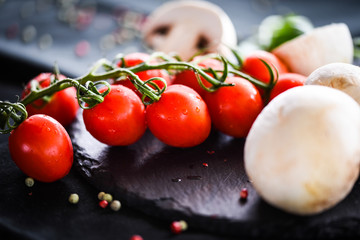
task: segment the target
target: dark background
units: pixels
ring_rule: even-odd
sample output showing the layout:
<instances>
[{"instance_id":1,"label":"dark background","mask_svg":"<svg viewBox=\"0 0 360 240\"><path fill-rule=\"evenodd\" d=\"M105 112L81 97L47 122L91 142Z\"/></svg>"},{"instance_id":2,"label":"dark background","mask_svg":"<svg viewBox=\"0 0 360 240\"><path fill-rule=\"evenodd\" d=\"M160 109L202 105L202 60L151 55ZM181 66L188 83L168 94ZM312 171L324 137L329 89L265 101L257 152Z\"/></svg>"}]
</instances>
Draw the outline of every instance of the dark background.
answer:
<instances>
[{"instance_id":1,"label":"dark background","mask_svg":"<svg viewBox=\"0 0 360 240\"><path fill-rule=\"evenodd\" d=\"M72 77L84 74L94 61L102 57L111 58L120 52L124 53L147 50L142 44L136 29L137 23L154 9L165 1L109 0L98 1L0 0L0 67L1 71L0 84L0 99L15 101L20 93L22 85L40 72L50 71L56 61L62 72ZM24 184L25 177L11 161L7 148L7 135L1 136L0 179L0 239L129 239L132 234L140 234L146 239L236 239L235 237L215 234L211 231L200 230L192 228L180 235L172 235L169 229L170 220L157 219L138 209L125 206L118 212L113 212L109 209L98 208L97 194L99 190L92 186L73 169L69 175L60 181L50 184L37 183L33 188L27 188ZM258 0L254 1L246 0L211 1L222 7L232 20L237 30L239 39L243 39L253 33L263 18L272 14L286 14L291 12L307 16L316 27L335 22L347 23L354 38L360 35L360 2L356 0L338 1L322 0L318 1L296 0ZM71 192L76 192L81 196L80 203L75 206L69 205L67 198ZM77 45L82 42L88 45L89 49L81 54L76 53ZM117 42L108 35L118 32ZM76 5L75 11L70 9Z\"/></svg>"}]
</instances>

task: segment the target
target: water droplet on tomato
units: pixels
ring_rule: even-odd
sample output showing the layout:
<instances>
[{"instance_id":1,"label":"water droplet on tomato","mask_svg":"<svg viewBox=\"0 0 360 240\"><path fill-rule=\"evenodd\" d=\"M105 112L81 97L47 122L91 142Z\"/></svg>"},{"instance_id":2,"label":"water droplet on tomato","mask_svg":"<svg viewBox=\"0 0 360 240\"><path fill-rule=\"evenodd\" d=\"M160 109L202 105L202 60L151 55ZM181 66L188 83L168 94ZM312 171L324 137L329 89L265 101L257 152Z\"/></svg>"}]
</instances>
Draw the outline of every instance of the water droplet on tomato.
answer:
<instances>
[{"instance_id":1,"label":"water droplet on tomato","mask_svg":"<svg viewBox=\"0 0 360 240\"><path fill-rule=\"evenodd\" d=\"M196 107L196 112L199 113L200 112L200 108L198 107Z\"/></svg>"},{"instance_id":2,"label":"water droplet on tomato","mask_svg":"<svg viewBox=\"0 0 360 240\"><path fill-rule=\"evenodd\" d=\"M182 112L185 116L186 115L188 114L188 110L187 109L183 109Z\"/></svg>"},{"instance_id":3,"label":"water droplet on tomato","mask_svg":"<svg viewBox=\"0 0 360 240\"><path fill-rule=\"evenodd\" d=\"M114 129L108 129L108 133L111 134L115 134L116 132L116 130Z\"/></svg>"},{"instance_id":4,"label":"water droplet on tomato","mask_svg":"<svg viewBox=\"0 0 360 240\"><path fill-rule=\"evenodd\" d=\"M51 128L49 127L47 127L47 131L50 132L51 130Z\"/></svg>"}]
</instances>

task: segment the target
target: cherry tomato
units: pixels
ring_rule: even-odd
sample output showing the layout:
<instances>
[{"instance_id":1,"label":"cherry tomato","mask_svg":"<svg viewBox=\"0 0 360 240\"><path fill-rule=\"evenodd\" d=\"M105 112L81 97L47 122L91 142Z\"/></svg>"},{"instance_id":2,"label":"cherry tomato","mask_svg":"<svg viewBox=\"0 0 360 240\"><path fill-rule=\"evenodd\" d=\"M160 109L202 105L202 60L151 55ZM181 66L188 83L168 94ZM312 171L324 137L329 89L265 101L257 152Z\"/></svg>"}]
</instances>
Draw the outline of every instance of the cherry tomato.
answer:
<instances>
[{"instance_id":1,"label":"cherry tomato","mask_svg":"<svg viewBox=\"0 0 360 240\"><path fill-rule=\"evenodd\" d=\"M194 71L190 70L184 70L175 75L175 76L173 84L181 84L189 87L193 89L203 97L204 95L207 91L200 86ZM223 66L222 62L216 59L210 58L205 58L204 60L200 61L197 65L203 68L211 68L214 70L222 70ZM210 87L211 85L210 83L206 81L203 77L200 77L200 78L202 82L206 87ZM201 59L201 56L196 56L193 61L197 62L200 57ZM213 75L209 73L210 77L211 76Z\"/></svg>"},{"instance_id":2,"label":"cherry tomato","mask_svg":"<svg viewBox=\"0 0 360 240\"><path fill-rule=\"evenodd\" d=\"M86 128L90 133L94 137L101 142L109 145L124 146L132 144L141 138L146 129L145 112L145 108L141 100L133 91L126 87L121 85L111 85L111 90L109 94L105 96L104 101L93 108L84 110L83 113L83 117ZM99 90L101 93L107 89L105 88Z\"/></svg>"},{"instance_id":3,"label":"cherry tomato","mask_svg":"<svg viewBox=\"0 0 360 240\"><path fill-rule=\"evenodd\" d=\"M45 102L43 99L39 99L28 105L26 107L29 116L36 114L45 114L50 116L54 118L58 121L64 126L66 126L73 122L76 116L79 106L78 102L76 98L76 88L71 87L55 93L51 96L49 102ZM50 85L51 79L54 75L51 73L41 73L32 80L39 81L40 88L45 88ZM22 98L23 98L30 93L31 86L30 85L31 80L27 85L22 94ZM60 74L59 81L66 77Z\"/></svg>"},{"instance_id":4,"label":"cherry tomato","mask_svg":"<svg viewBox=\"0 0 360 240\"><path fill-rule=\"evenodd\" d=\"M151 78L156 77L160 77L164 79L165 80L167 85L170 85L172 81L170 76L166 70L160 69L154 69L152 70L148 70L136 73L136 74L141 80L145 81ZM150 58L150 55L149 55L145 53L141 53L135 52L137 53L132 53L127 55L124 57L125 67L132 67L140 64L144 62ZM141 97L141 95L129 79L127 79L119 82L119 84L123 85L133 90L134 91ZM164 82L157 80L152 81L157 84L160 88L164 87ZM121 60L118 64L119 67L122 66Z\"/></svg>"},{"instance_id":5,"label":"cherry tomato","mask_svg":"<svg viewBox=\"0 0 360 240\"><path fill-rule=\"evenodd\" d=\"M149 54L140 52L135 52L133 53L127 54L125 57L124 55L125 67L130 67L138 65L148 60L150 56ZM118 64L118 66L121 66L122 64L121 60Z\"/></svg>"},{"instance_id":6,"label":"cherry tomato","mask_svg":"<svg viewBox=\"0 0 360 240\"><path fill-rule=\"evenodd\" d=\"M280 75L277 82L273 88L270 94L270 100L271 100L281 93L291 88L299 86L303 86L305 82L306 78L307 77L300 74L294 73L285 73Z\"/></svg>"},{"instance_id":7,"label":"cherry tomato","mask_svg":"<svg viewBox=\"0 0 360 240\"><path fill-rule=\"evenodd\" d=\"M205 98L211 117L212 122L215 128L228 135L235 137L246 137L254 121L263 108L263 102L260 94L257 88L251 82L239 77L228 77L226 80L227 83L234 83L236 86L223 87L212 93L207 93Z\"/></svg>"},{"instance_id":8,"label":"cherry tomato","mask_svg":"<svg viewBox=\"0 0 360 240\"><path fill-rule=\"evenodd\" d=\"M146 112L146 117L149 129L157 138L166 144L176 147L190 147L195 146L203 142L209 135L211 128L211 119L206 105L200 95L190 88L185 85L170 85L161 96L160 100L148 106Z\"/></svg>"},{"instance_id":9,"label":"cherry tomato","mask_svg":"<svg viewBox=\"0 0 360 240\"><path fill-rule=\"evenodd\" d=\"M261 50L257 50L252 53L245 58L243 63L242 70L243 71L253 77L266 83L269 83L270 79L270 74L267 68L263 62L259 59L265 60L264 61L270 65L273 70L274 73L276 73L274 66L275 66L279 74L285 73L289 71L288 70L286 66L278 57L271 53L266 51Z\"/></svg>"},{"instance_id":10,"label":"cherry tomato","mask_svg":"<svg viewBox=\"0 0 360 240\"><path fill-rule=\"evenodd\" d=\"M41 114L36 114L28 118L15 129L11 133L9 137L9 148L12 159L23 172L30 177L42 182L52 182L60 179L67 175L71 168L73 161L73 147L69 136L63 126L56 120L49 116Z\"/></svg>"}]
</instances>

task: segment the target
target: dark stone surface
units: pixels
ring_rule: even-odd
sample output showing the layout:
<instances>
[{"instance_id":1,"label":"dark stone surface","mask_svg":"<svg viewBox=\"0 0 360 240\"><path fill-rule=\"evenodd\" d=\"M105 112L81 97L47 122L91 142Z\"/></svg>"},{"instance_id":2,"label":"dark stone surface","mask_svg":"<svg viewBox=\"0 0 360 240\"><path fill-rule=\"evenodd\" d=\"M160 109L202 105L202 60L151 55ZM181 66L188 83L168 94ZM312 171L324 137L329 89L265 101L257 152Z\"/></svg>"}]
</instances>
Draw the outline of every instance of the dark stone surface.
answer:
<instances>
[{"instance_id":1,"label":"dark stone surface","mask_svg":"<svg viewBox=\"0 0 360 240\"><path fill-rule=\"evenodd\" d=\"M78 151L75 166L67 177L53 184L37 184L31 189L26 188L23 183L25 177L11 160L7 146L7 135L1 135L0 142L0 239L129 239L132 234L140 234L145 239L207 240L248 239L360 239L359 181L350 195L337 206L322 214L311 217L297 217L273 208L260 199L245 176L241 156L244 140L233 140L215 132L203 145L190 149L176 149L168 147L159 142L148 133L138 144L125 148L104 146L85 134L82 124L76 122L71 131ZM142 1L112 0L97 1L97 11L92 23L88 28L78 30L58 19L60 8L54 4L60 1L0 1L0 61L2 68L0 100L14 100L25 82L42 71L50 71L55 61L59 64L61 72L73 76L83 75L92 63L101 57L111 58L119 52L140 51L144 49L138 37L109 49L103 50L99 47L102 37L121 27L112 16L116 8L123 8L141 14L148 14L165 0ZM223 8L234 22L239 38L250 35L263 18L271 14L281 14L293 12L309 17L316 27L338 21L347 23L354 37L360 35L358 6L360 2L356 0L341 1L341 9L338 1L321 0L317 1L285 0L264 1L242 0L210 0ZM96 196L99 190L108 191L125 204L118 214L99 208ZM169 221L184 217L189 223L189 230L178 236L173 236L169 230ZM89 53L83 57L78 57L74 52L77 42L86 40L91 46ZM42 11L35 8L30 16L20 16L25 6L36 6L42 2L51 2L53 5ZM32 25L37 31L35 38L28 42L23 41L23 30ZM46 33L53 37L53 44L45 49L39 47L40 40ZM80 196L80 203L76 206L69 205L67 199L71 192L77 192ZM248 188L250 195L247 202L239 202L239 191L244 186ZM16 27L12 37L6 35L11 26ZM186 179L189 176L202 176L199 180ZM177 178L181 178L182 182L172 182ZM201 163L209 163L205 169Z\"/></svg>"},{"instance_id":2,"label":"dark stone surface","mask_svg":"<svg viewBox=\"0 0 360 240\"><path fill-rule=\"evenodd\" d=\"M76 162L75 167L96 188L108 191L128 205L161 219L169 220L183 218L194 227L208 231L240 237L259 238L266 238L273 237L277 239L330 239L360 237L360 189L359 182L356 183L352 192L346 199L333 208L321 214L305 217L288 214L265 203L254 190L245 173L243 163L243 150L244 140L228 137L217 132L213 132L207 141L196 147L185 149L174 148L167 146L155 139L151 133L147 132L141 140L133 145L126 147L110 147L99 142L86 131L82 121L77 119L70 130L76 154ZM239 197L240 190L244 187L248 188L249 194L247 201L241 201ZM204 167L202 163L207 163L209 167Z\"/></svg>"}]
</instances>

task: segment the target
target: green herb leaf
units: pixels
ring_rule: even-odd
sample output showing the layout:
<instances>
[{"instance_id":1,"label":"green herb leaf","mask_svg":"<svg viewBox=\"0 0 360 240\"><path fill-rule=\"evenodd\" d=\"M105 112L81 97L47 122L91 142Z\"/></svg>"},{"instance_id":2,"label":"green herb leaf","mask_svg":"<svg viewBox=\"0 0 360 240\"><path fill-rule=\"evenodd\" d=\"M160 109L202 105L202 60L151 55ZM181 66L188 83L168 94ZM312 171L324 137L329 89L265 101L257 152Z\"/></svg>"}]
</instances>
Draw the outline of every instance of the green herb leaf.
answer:
<instances>
[{"instance_id":1,"label":"green herb leaf","mask_svg":"<svg viewBox=\"0 0 360 240\"><path fill-rule=\"evenodd\" d=\"M303 16L295 15L288 15L284 16L278 15L273 15L268 17L263 20L259 27L258 38L259 43L262 48L266 50L270 51L284 43L312 30L314 28L310 20Z\"/></svg>"}]
</instances>

